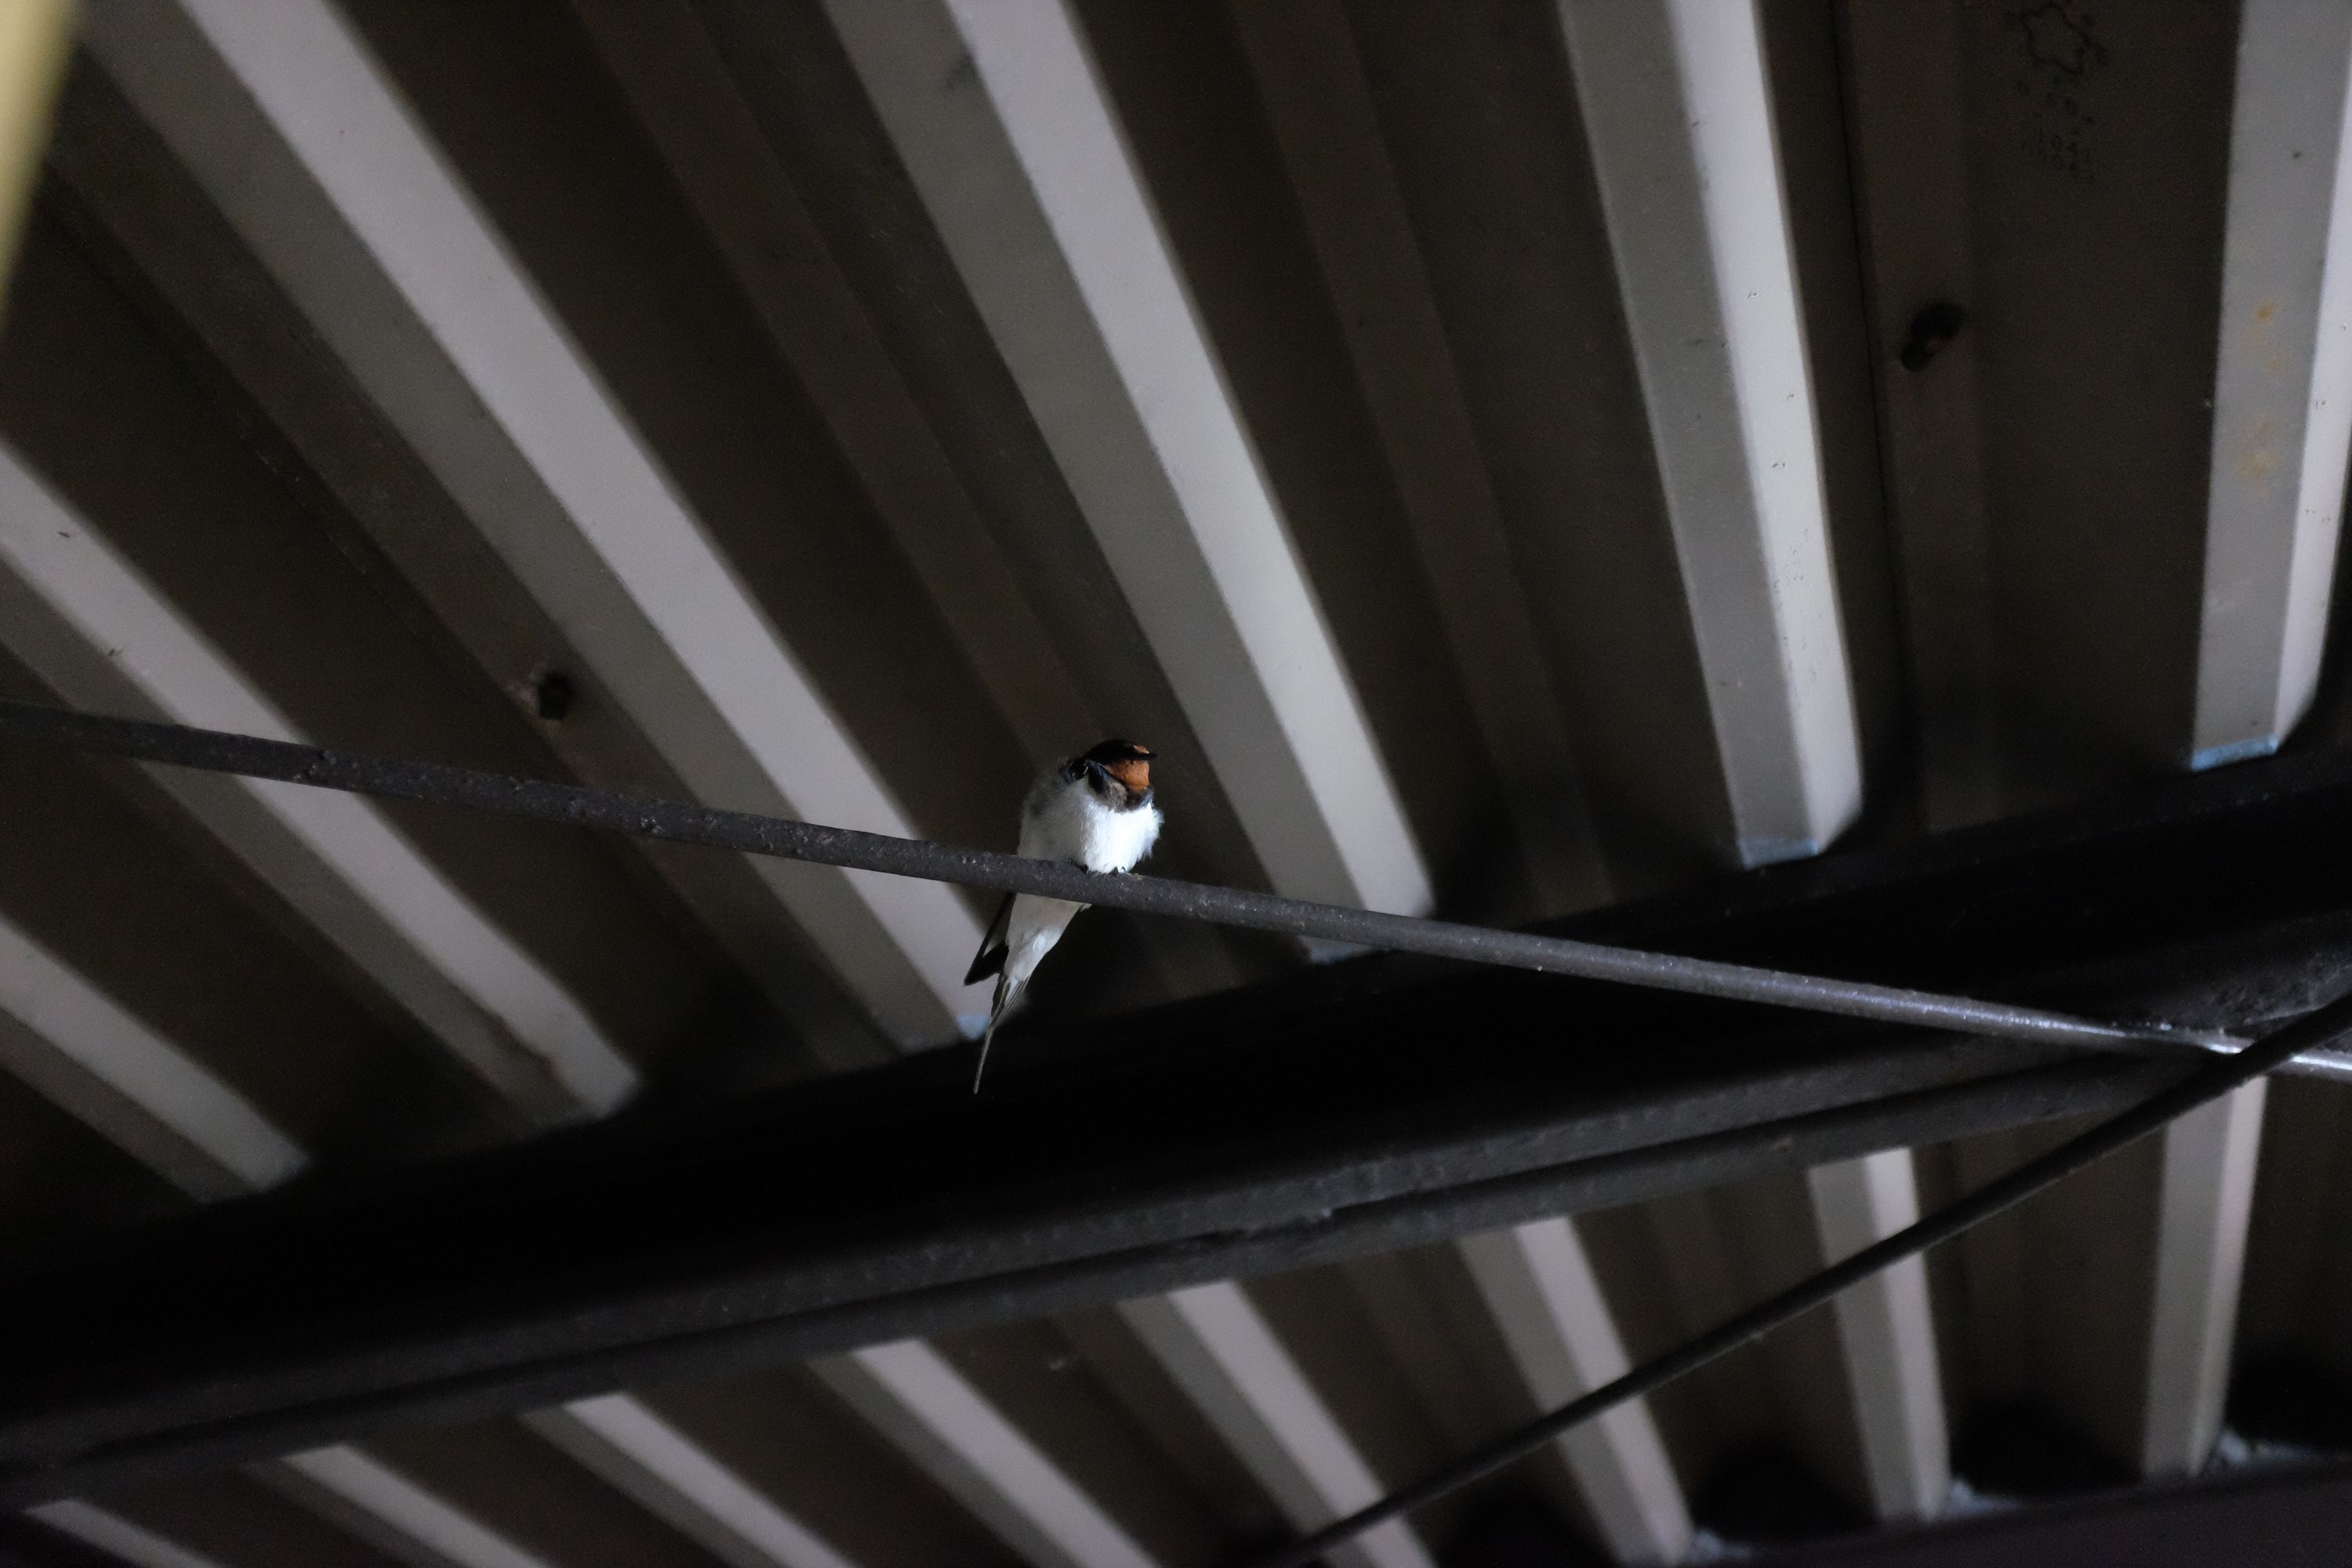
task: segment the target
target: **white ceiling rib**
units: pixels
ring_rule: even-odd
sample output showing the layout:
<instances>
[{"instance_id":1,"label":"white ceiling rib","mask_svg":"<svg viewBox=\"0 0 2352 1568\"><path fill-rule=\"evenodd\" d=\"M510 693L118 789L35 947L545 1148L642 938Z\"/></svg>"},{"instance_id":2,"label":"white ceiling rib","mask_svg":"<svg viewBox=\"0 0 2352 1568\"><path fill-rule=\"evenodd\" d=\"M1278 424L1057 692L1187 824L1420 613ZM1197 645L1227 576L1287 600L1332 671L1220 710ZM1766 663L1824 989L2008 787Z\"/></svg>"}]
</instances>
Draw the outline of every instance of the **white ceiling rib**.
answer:
<instances>
[{"instance_id":1,"label":"white ceiling rib","mask_svg":"<svg viewBox=\"0 0 2352 1568\"><path fill-rule=\"evenodd\" d=\"M0 1065L195 1199L215 1200L274 1185L303 1170L308 1156L257 1108L229 1089L173 1042L159 1035L11 922L0 919Z\"/></svg>"},{"instance_id":2,"label":"white ceiling rib","mask_svg":"<svg viewBox=\"0 0 2352 1568\"><path fill-rule=\"evenodd\" d=\"M1748 0L1717 5L1703 0L1562 0L1559 10L1602 201L1704 674L1741 860L1750 866L1818 853L1860 813L1862 784L1855 712L1830 556L1818 431L1758 19Z\"/></svg>"},{"instance_id":3,"label":"white ceiling rib","mask_svg":"<svg viewBox=\"0 0 2352 1568\"><path fill-rule=\"evenodd\" d=\"M2202 1470L2221 1431L2267 1094L2266 1081L2260 1080L2168 1127L2163 1139L2140 1467L2150 1477L2188 1477Z\"/></svg>"},{"instance_id":4,"label":"white ceiling rib","mask_svg":"<svg viewBox=\"0 0 2352 1568\"><path fill-rule=\"evenodd\" d=\"M2273 752L2307 710L2317 687L2352 435L2352 20L2336 8L2282 0L2251 0L2242 14L2232 117L2201 613L2191 766L2213 766Z\"/></svg>"},{"instance_id":5,"label":"white ceiling rib","mask_svg":"<svg viewBox=\"0 0 2352 1568\"><path fill-rule=\"evenodd\" d=\"M1119 1311L1296 1528L1312 1530L1376 1500L1383 1489L1368 1463L1240 1285L1230 1280L1123 1303ZM1399 1521L1384 1524L1331 1555L1346 1568L1432 1568L1433 1560L1411 1524Z\"/></svg>"},{"instance_id":6,"label":"white ceiling rib","mask_svg":"<svg viewBox=\"0 0 2352 1568\"><path fill-rule=\"evenodd\" d=\"M851 1561L638 1398L623 1394L585 1399L525 1417L531 1427L603 1479L735 1568L856 1568Z\"/></svg>"},{"instance_id":7,"label":"white ceiling rib","mask_svg":"<svg viewBox=\"0 0 2352 1568\"><path fill-rule=\"evenodd\" d=\"M1572 1219L1559 1217L1464 1239L1459 1248L1538 1409L1555 1409L1627 1372L1633 1364ZM1613 1556L1628 1564L1679 1563L1692 1547L1693 1529L1685 1495L1646 1402L1635 1400L1564 1435L1558 1445Z\"/></svg>"},{"instance_id":8,"label":"white ceiling rib","mask_svg":"<svg viewBox=\"0 0 2352 1568\"><path fill-rule=\"evenodd\" d=\"M79 1500L66 1500L37 1506L28 1512L50 1527L138 1568L226 1568L218 1561L194 1552L116 1512Z\"/></svg>"},{"instance_id":9,"label":"white ceiling rib","mask_svg":"<svg viewBox=\"0 0 2352 1568\"><path fill-rule=\"evenodd\" d=\"M322 1511L341 1520L391 1554L422 1568L552 1568L546 1559L528 1551L461 1508L356 1447L339 1446L290 1456L264 1474L277 1486L301 1500L326 1500Z\"/></svg>"},{"instance_id":10,"label":"white ceiling rib","mask_svg":"<svg viewBox=\"0 0 2352 1568\"><path fill-rule=\"evenodd\" d=\"M1833 1302L1874 1513L1885 1521L1918 1521L1937 1517L1950 1497L1951 1480L1945 1404L1924 1260L1912 1258L1844 1291ZM1920 1213L1913 1156L1908 1149L1894 1149L1809 1170L1808 1184L1825 1261L1840 1260L1917 1222Z\"/></svg>"},{"instance_id":11,"label":"white ceiling rib","mask_svg":"<svg viewBox=\"0 0 2352 1568\"><path fill-rule=\"evenodd\" d=\"M875 1346L812 1364L824 1383L1015 1551L1041 1568L1153 1568L1154 1561L1130 1534L1020 1431L935 1348L920 1341Z\"/></svg>"}]
</instances>

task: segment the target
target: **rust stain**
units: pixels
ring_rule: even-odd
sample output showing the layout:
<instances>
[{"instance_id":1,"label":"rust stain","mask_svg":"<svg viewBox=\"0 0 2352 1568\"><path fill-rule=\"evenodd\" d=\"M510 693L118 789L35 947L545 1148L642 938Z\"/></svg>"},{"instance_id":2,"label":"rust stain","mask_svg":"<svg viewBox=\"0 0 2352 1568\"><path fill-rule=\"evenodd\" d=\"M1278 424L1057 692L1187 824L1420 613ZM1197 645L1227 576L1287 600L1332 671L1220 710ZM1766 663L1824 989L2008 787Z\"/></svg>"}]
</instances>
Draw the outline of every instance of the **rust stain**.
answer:
<instances>
[{"instance_id":1,"label":"rust stain","mask_svg":"<svg viewBox=\"0 0 2352 1568\"><path fill-rule=\"evenodd\" d=\"M2254 310L2254 320L2259 322L2266 322L2274 313L2277 303L2275 300L2266 300Z\"/></svg>"},{"instance_id":2,"label":"rust stain","mask_svg":"<svg viewBox=\"0 0 2352 1568\"><path fill-rule=\"evenodd\" d=\"M2267 479L2278 466L2278 454L2272 443L2275 421L2266 418L2260 422L2252 433L2249 444L2232 467L2242 478L2257 482Z\"/></svg>"}]
</instances>

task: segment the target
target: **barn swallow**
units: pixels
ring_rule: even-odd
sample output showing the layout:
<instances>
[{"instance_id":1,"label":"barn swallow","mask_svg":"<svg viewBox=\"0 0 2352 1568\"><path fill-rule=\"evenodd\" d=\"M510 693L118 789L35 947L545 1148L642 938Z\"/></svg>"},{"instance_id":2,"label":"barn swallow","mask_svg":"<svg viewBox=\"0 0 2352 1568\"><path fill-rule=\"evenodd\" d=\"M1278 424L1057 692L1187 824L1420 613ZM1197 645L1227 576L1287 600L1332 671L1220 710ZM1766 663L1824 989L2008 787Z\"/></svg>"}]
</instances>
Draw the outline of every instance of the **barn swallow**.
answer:
<instances>
[{"instance_id":1,"label":"barn swallow","mask_svg":"<svg viewBox=\"0 0 2352 1568\"><path fill-rule=\"evenodd\" d=\"M1114 738L1049 770L1031 787L1023 805L1018 852L1024 857L1069 861L1095 872L1128 872L1150 851L1163 822L1150 784L1150 749ZM976 1095L992 1037L1003 1016L1084 904L1024 894L1006 894L964 979L969 985L993 974L998 979L971 1087Z\"/></svg>"}]
</instances>

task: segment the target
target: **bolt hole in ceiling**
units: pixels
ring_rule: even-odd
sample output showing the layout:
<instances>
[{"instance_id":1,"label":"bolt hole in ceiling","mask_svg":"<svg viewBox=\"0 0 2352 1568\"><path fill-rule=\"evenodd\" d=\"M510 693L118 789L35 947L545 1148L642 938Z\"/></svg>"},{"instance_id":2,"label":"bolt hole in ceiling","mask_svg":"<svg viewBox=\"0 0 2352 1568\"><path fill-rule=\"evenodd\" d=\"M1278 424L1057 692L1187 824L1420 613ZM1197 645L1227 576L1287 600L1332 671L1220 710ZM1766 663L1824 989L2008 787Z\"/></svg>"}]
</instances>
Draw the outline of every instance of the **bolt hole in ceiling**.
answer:
<instances>
[{"instance_id":1,"label":"bolt hole in ceiling","mask_svg":"<svg viewBox=\"0 0 2352 1568\"><path fill-rule=\"evenodd\" d=\"M2352 17L2315 0L2094 6L2069 0L26 0L0 13L0 138L23 195L0 343L0 698L1003 851L1036 773L1113 733L1148 740L1167 828L1146 869L1178 880L2246 1037L2342 989L2347 703L2335 579L2352 412L2345 145ZM1108 907L1080 919L1042 968L975 1103L961 1035L989 998L961 982L994 900L951 886L2 742L0 756L0 1228L6 1272L0 1560L172 1564L1236 1564L1330 1522L1944 1206L2172 1079L2177 1065L1346 951ZM2297 1074L2247 1087L2021 1208L1338 1552L1349 1563L1695 1561L2289 1560L2339 1528L2351 1348L2343 1087Z\"/></svg>"}]
</instances>

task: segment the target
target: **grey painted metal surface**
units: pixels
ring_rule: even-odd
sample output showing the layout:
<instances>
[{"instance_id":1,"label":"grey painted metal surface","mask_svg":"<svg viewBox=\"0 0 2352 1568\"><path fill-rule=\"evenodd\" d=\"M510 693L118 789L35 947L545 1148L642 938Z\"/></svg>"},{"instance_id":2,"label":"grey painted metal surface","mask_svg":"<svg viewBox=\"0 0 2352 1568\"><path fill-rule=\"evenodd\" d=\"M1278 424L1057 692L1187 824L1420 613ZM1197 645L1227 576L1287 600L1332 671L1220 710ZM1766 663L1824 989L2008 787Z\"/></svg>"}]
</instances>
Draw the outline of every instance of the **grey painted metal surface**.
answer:
<instances>
[{"instance_id":1,"label":"grey painted metal surface","mask_svg":"<svg viewBox=\"0 0 2352 1568\"><path fill-rule=\"evenodd\" d=\"M1121 1304L1129 1324L1299 1531L1312 1530L1373 1500L1384 1488L1242 1287L1223 1281ZM1367 1535L1338 1556L1351 1568L1427 1568L1433 1560L1412 1526L1401 1521Z\"/></svg>"},{"instance_id":2,"label":"grey painted metal surface","mask_svg":"<svg viewBox=\"0 0 2352 1568\"><path fill-rule=\"evenodd\" d=\"M1561 5L1561 16L1610 229L1686 591L1689 595L1742 862L1751 866L1818 852L1841 833L1861 808L1860 742L1830 555L1817 424L1755 7L1662 4Z\"/></svg>"},{"instance_id":3,"label":"grey painted metal surface","mask_svg":"<svg viewBox=\"0 0 2352 1568\"><path fill-rule=\"evenodd\" d=\"M1060 1470L934 1348L909 1340L815 1363L818 1375L1027 1561L1080 1568L1149 1568L1152 1561L1117 1521Z\"/></svg>"},{"instance_id":4,"label":"grey painted metal surface","mask_svg":"<svg viewBox=\"0 0 2352 1568\"><path fill-rule=\"evenodd\" d=\"M1929 1521L1944 1510L1951 1488L1946 1410L1924 1264L1914 1258L1842 1295L1833 1304L1861 1436L1874 1512L1883 1521ZM1888 1150L1854 1161L1814 1167L1807 1174L1824 1257L1835 1262L1918 1221L1919 1203L1910 1151Z\"/></svg>"},{"instance_id":5,"label":"grey painted metal surface","mask_svg":"<svg viewBox=\"0 0 2352 1568\"><path fill-rule=\"evenodd\" d=\"M2168 1131L2162 1158L2162 1187L2158 1212L2146 1404L2139 1461L2145 1474L2160 1477L2195 1475L2203 1469L2221 1432L2268 1085L2259 1083Z\"/></svg>"},{"instance_id":6,"label":"grey painted metal surface","mask_svg":"<svg viewBox=\"0 0 2352 1568\"><path fill-rule=\"evenodd\" d=\"M1465 1240L1462 1253L1499 1325L1538 1409L1557 1406L1621 1374L1631 1363L1572 1221L1559 1217ZM1646 1406L1638 1401L1562 1439L1560 1447L1613 1556L1626 1563L1679 1562L1691 1546L1692 1530L1685 1497Z\"/></svg>"},{"instance_id":7,"label":"grey painted metal surface","mask_svg":"<svg viewBox=\"0 0 2352 1568\"><path fill-rule=\"evenodd\" d=\"M2317 685L2352 431L2352 170L2346 158L2347 72L2352 72L2352 20L2332 6L2252 4L2242 16L2233 104L2205 571L2191 766L2208 766L2273 750L2305 713Z\"/></svg>"}]
</instances>

